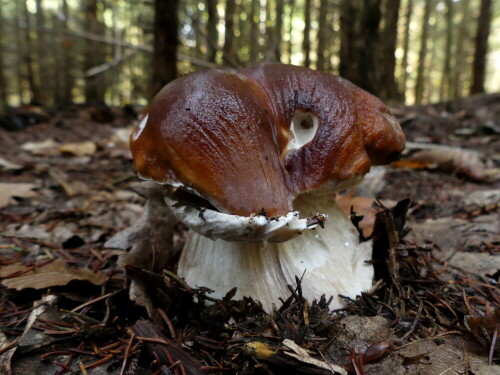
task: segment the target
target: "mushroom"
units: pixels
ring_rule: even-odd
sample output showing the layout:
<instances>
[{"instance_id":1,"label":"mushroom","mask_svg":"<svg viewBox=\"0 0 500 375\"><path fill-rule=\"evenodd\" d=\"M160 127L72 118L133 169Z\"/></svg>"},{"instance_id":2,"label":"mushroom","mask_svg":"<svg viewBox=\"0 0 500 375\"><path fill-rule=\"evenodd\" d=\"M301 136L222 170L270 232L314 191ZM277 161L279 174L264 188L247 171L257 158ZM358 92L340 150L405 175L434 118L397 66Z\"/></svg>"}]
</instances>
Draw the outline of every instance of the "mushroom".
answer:
<instances>
[{"instance_id":1,"label":"mushroom","mask_svg":"<svg viewBox=\"0 0 500 375\"><path fill-rule=\"evenodd\" d=\"M192 230L178 263L178 273L191 286L205 286L213 290L215 297L223 297L232 287L237 287L236 297L250 296L261 302L266 311L272 311L273 305L290 294L286 285L295 283L295 276L302 277L302 294L311 300L325 294L334 296L330 308L342 307L344 301L339 295L353 298L372 286L371 242L360 242L358 232L335 202L335 193L358 183L373 165L385 164L397 158L404 148L405 137L397 121L380 100L338 76L297 66L265 63L234 73L217 70L205 70L184 76L168 84L158 94L131 136L131 146L136 170L141 178L154 180L169 187L170 192L165 199L176 217Z\"/></svg>"}]
</instances>

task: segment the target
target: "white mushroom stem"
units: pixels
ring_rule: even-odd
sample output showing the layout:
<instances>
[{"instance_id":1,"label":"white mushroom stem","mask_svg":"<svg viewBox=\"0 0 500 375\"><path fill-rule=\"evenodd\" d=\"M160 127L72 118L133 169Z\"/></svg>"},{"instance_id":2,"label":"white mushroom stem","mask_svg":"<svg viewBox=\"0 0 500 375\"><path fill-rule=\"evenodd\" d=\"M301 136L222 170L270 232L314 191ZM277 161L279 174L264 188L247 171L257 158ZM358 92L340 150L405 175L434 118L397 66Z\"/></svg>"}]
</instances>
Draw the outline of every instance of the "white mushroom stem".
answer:
<instances>
[{"instance_id":1,"label":"white mushroom stem","mask_svg":"<svg viewBox=\"0 0 500 375\"><path fill-rule=\"evenodd\" d=\"M344 306L344 301L338 294L353 298L371 287L373 275L373 265L364 262L371 259L372 247L370 242L359 243L357 231L335 202L334 196L317 196L304 194L295 200L294 208L304 216L317 212L326 213L325 227L304 231L301 235L283 243L256 243L230 242L219 239L213 240L193 231L183 250L177 272L190 286L204 286L214 290L213 297L222 298L232 287L237 287L236 299L248 295L261 302L266 312L271 312L273 304L279 304L279 298L286 299L290 293L287 288L287 284L295 285L295 276L301 277L305 270L301 285L304 297L310 300L319 299L322 294L334 296L330 308L334 309Z\"/></svg>"}]
</instances>

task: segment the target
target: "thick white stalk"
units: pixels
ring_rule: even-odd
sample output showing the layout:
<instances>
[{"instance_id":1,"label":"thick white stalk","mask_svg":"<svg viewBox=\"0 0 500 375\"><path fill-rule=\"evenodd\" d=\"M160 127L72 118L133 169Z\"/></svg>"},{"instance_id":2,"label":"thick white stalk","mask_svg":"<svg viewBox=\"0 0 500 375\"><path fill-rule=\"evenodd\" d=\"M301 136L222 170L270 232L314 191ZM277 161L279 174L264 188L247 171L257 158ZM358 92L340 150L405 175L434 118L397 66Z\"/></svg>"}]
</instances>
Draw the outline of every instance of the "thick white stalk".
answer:
<instances>
[{"instance_id":1,"label":"thick white stalk","mask_svg":"<svg viewBox=\"0 0 500 375\"><path fill-rule=\"evenodd\" d=\"M230 242L218 239L213 240L193 232L183 251L179 264L178 273L190 286L206 286L215 291L213 297L221 298L233 287L238 287L236 298L250 296L261 302L266 312L271 312L273 303L279 305L279 297L286 299L289 295L287 284L295 285L295 276L300 276L305 272L302 282L303 296L310 300L317 299L323 294L333 295L332 309L341 307L344 303L339 294L353 298L372 286L373 266L364 262L371 259L371 242L359 243L357 231L335 202L334 196L315 196L311 194L305 194L294 200L294 209L300 212L303 218L318 212L328 215L324 227L306 231L301 235L287 242L262 244L254 243Z\"/></svg>"}]
</instances>

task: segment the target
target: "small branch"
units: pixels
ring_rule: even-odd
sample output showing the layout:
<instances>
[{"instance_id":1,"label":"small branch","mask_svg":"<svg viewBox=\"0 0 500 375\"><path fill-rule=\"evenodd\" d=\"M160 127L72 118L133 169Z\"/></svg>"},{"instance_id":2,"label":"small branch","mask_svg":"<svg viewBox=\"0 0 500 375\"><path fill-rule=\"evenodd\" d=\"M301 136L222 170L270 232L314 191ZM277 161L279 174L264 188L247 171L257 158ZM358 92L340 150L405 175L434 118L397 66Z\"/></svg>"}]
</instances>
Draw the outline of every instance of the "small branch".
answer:
<instances>
[{"instance_id":1,"label":"small branch","mask_svg":"<svg viewBox=\"0 0 500 375\"><path fill-rule=\"evenodd\" d=\"M414 320L411 325L411 326L409 330L402 338L402 340L406 339L408 337L412 334L416 327L420 318L422 312L423 306L423 300L420 300L417 313Z\"/></svg>"}]
</instances>

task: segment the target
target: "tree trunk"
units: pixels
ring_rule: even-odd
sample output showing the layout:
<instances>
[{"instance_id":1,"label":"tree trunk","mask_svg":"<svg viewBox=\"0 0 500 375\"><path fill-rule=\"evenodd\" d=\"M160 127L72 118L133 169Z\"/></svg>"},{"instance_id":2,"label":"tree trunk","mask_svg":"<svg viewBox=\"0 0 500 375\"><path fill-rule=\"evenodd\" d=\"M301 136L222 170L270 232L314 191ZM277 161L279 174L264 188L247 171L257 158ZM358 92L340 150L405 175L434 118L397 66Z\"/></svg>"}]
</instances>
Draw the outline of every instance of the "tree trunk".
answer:
<instances>
[{"instance_id":1,"label":"tree trunk","mask_svg":"<svg viewBox=\"0 0 500 375\"><path fill-rule=\"evenodd\" d=\"M364 0L360 20L360 28L359 41L357 53L358 76L360 77L360 81L356 83L369 92L375 95L380 95L379 79L380 73L380 65L377 57L377 53L379 45L379 26L381 19L381 9L380 11L381 0Z\"/></svg>"},{"instance_id":2,"label":"tree trunk","mask_svg":"<svg viewBox=\"0 0 500 375\"><path fill-rule=\"evenodd\" d=\"M208 36L207 45L207 60L215 64L217 51L218 41L218 34L217 25L219 21L217 10L217 0L206 0L207 11L208 15L207 28L207 38Z\"/></svg>"},{"instance_id":3,"label":"tree trunk","mask_svg":"<svg viewBox=\"0 0 500 375\"><path fill-rule=\"evenodd\" d=\"M386 0L384 17L385 21L384 29L382 34L380 51L381 55L380 63L381 71L379 84L380 96L383 100L396 100L399 98L395 76L396 57L395 54L397 40L399 11L400 5L400 0Z\"/></svg>"},{"instance_id":4,"label":"tree trunk","mask_svg":"<svg viewBox=\"0 0 500 375\"><path fill-rule=\"evenodd\" d=\"M36 8L36 31L37 35L36 40L36 51L37 65L36 74L39 78L39 83L42 90L42 96L40 97L41 103L39 104L46 105L50 102L49 99L51 93L53 98L54 89L52 83L52 82L58 80L54 78L54 69L50 69L49 54L47 54L47 50L48 46L46 42L45 33L45 18L42 0L35 0Z\"/></svg>"},{"instance_id":5,"label":"tree trunk","mask_svg":"<svg viewBox=\"0 0 500 375\"><path fill-rule=\"evenodd\" d=\"M289 39L287 44L288 48L287 47L288 53L288 63L290 64L292 63L293 45L292 41L293 23L293 17L295 9L295 0L290 0L289 7L290 7L289 12L289 31L288 29L289 35Z\"/></svg>"},{"instance_id":6,"label":"tree trunk","mask_svg":"<svg viewBox=\"0 0 500 375\"><path fill-rule=\"evenodd\" d=\"M340 61L339 64L339 75L355 83L360 81L358 74L356 54L357 32L359 0L342 0L340 7L340 26L341 38L339 54Z\"/></svg>"},{"instance_id":7,"label":"tree trunk","mask_svg":"<svg viewBox=\"0 0 500 375\"><path fill-rule=\"evenodd\" d=\"M415 103L418 104L422 102L424 91L424 86L425 63L427 51L427 45L429 29L429 21L431 10L432 0L426 0L424 13L422 21L421 32L421 37L419 55L417 74L417 79L415 89Z\"/></svg>"},{"instance_id":8,"label":"tree trunk","mask_svg":"<svg viewBox=\"0 0 500 375\"><path fill-rule=\"evenodd\" d=\"M42 104L43 100L40 85L38 80L35 76L35 70L33 64L32 54L33 46L31 36L31 25L29 13L26 4L26 0L21 1L23 9L24 19L25 25L24 36L25 40L24 51L24 59L26 67L27 77L31 95L31 102L38 104Z\"/></svg>"},{"instance_id":9,"label":"tree trunk","mask_svg":"<svg viewBox=\"0 0 500 375\"><path fill-rule=\"evenodd\" d=\"M62 85L64 78L64 63L62 60L63 51L63 47L62 43L63 37L61 30L61 22L58 15L54 12L50 12L51 24L54 31L54 41L52 42L53 56L57 56L59 58L52 58L49 63L51 68L51 96L52 104L56 105L62 102Z\"/></svg>"},{"instance_id":10,"label":"tree trunk","mask_svg":"<svg viewBox=\"0 0 500 375\"><path fill-rule=\"evenodd\" d=\"M471 94L480 93L484 92L484 84L486 69L486 60L488 45L488 40L490 32L490 28L492 15L492 0L481 0L481 7L479 16L476 36L475 41L475 49L472 74L472 83L470 91Z\"/></svg>"},{"instance_id":11,"label":"tree trunk","mask_svg":"<svg viewBox=\"0 0 500 375\"><path fill-rule=\"evenodd\" d=\"M254 63L257 62L259 53L259 35L260 13L260 0L252 0L250 6L251 6L250 10L249 19L250 24L249 43L249 55L250 63Z\"/></svg>"},{"instance_id":12,"label":"tree trunk","mask_svg":"<svg viewBox=\"0 0 500 375\"><path fill-rule=\"evenodd\" d=\"M178 73L177 68L178 27L178 18L177 13L179 0L155 0L154 4L155 8L154 25L154 47L152 65L152 79L149 92L152 98L165 84L177 78Z\"/></svg>"},{"instance_id":13,"label":"tree trunk","mask_svg":"<svg viewBox=\"0 0 500 375\"><path fill-rule=\"evenodd\" d=\"M62 11L64 18L61 22L62 37L62 41L63 77L61 101L65 104L71 104L73 101L72 91L74 86L74 79L72 74L73 64L73 43L69 35L69 31L68 24L70 15L69 14L69 10L67 0L62 0Z\"/></svg>"},{"instance_id":14,"label":"tree trunk","mask_svg":"<svg viewBox=\"0 0 500 375\"><path fill-rule=\"evenodd\" d=\"M311 62L310 59L311 45L310 41L311 19L311 0L305 0L304 11L304 21L303 40L303 44L304 66L309 67Z\"/></svg>"},{"instance_id":15,"label":"tree trunk","mask_svg":"<svg viewBox=\"0 0 500 375\"><path fill-rule=\"evenodd\" d=\"M407 88L408 68L409 41L410 37L410 25L412 16L413 8L413 0L408 0L407 5L405 16L404 36L403 49L403 56L401 64L401 68L402 74L400 85L400 89L403 95L403 100L405 100L406 92Z\"/></svg>"},{"instance_id":16,"label":"tree trunk","mask_svg":"<svg viewBox=\"0 0 500 375\"><path fill-rule=\"evenodd\" d=\"M235 0L226 0L225 17L225 30L223 52L223 59L225 63L231 66L236 67L237 65L233 46L234 38L234 19L236 4Z\"/></svg>"},{"instance_id":17,"label":"tree trunk","mask_svg":"<svg viewBox=\"0 0 500 375\"><path fill-rule=\"evenodd\" d=\"M104 103L105 87L102 75L93 75L95 76L85 78L85 99L87 103ZM105 54L103 46L98 42L91 40L86 40L85 46L84 67L84 72L102 63L105 59ZM103 26L98 13L98 0L86 0L85 5L85 26L89 33L101 35L103 30Z\"/></svg>"},{"instance_id":18,"label":"tree trunk","mask_svg":"<svg viewBox=\"0 0 500 375\"><path fill-rule=\"evenodd\" d=\"M451 65L451 50L452 42L453 20L453 0L445 0L446 8L446 30L445 53L439 92L439 101L444 101L446 97L448 97L450 93Z\"/></svg>"},{"instance_id":19,"label":"tree trunk","mask_svg":"<svg viewBox=\"0 0 500 375\"><path fill-rule=\"evenodd\" d=\"M193 30L195 39L195 55L198 59L203 57L203 47L204 43L203 36L201 32L203 23L202 20L203 15L201 11L196 7L193 14L192 19Z\"/></svg>"},{"instance_id":20,"label":"tree trunk","mask_svg":"<svg viewBox=\"0 0 500 375\"><path fill-rule=\"evenodd\" d=\"M24 17L23 12L23 6L21 6L20 1L16 1L15 5L16 15L14 26L16 50L16 80L17 92L19 96L20 104L25 104L24 76L25 66L23 39L23 32L20 27L21 24Z\"/></svg>"},{"instance_id":21,"label":"tree trunk","mask_svg":"<svg viewBox=\"0 0 500 375\"><path fill-rule=\"evenodd\" d=\"M328 50L327 46L328 42L328 38L332 35L333 31L331 25L327 25L327 18L329 11L329 0L320 0L318 27L317 60L316 65L317 70L326 70L326 60L328 57Z\"/></svg>"},{"instance_id":22,"label":"tree trunk","mask_svg":"<svg viewBox=\"0 0 500 375\"><path fill-rule=\"evenodd\" d=\"M453 98L460 98L463 94L463 83L465 80L464 75L466 58L464 57L467 46L468 31L467 27L470 17L470 0L461 0L461 11L462 17L459 23L459 27L455 52L455 56L454 60L455 64L453 71L452 88Z\"/></svg>"},{"instance_id":23,"label":"tree trunk","mask_svg":"<svg viewBox=\"0 0 500 375\"><path fill-rule=\"evenodd\" d=\"M1 111L6 109L8 100L7 87L7 82L5 74L4 61L4 45L3 41L4 33L5 32L3 27L4 23L4 19L2 11L2 7L0 7L0 111ZM3 114L0 112L0 118Z\"/></svg>"},{"instance_id":24,"label":"tree trunk","mask_svg":"<svg viewBox=\"0 0 500 375\"><path fill-rule=\"evenodd\" d=\"M284 4L284 0L276 0L275 18L275 22L273 42L273 60L279 62L281 61L281 50L282 38L283 20Z\"/></svg>"}]
</instances>

